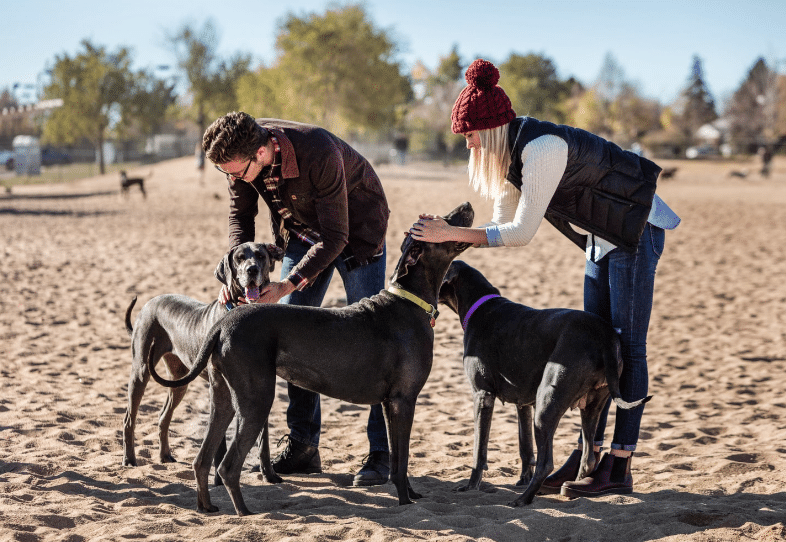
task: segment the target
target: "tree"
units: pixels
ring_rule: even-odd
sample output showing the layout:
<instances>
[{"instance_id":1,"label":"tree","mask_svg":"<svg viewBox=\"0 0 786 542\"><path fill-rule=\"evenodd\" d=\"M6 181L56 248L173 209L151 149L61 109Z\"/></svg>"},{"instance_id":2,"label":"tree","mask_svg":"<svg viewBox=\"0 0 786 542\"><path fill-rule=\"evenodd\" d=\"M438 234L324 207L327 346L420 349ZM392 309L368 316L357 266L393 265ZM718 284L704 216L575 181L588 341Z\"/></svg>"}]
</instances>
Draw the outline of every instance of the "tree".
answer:
<instances>
[{"instance_id":1,"label":"tree","mask_svg":"<svg viewBox=\"0 0 786 542\"><path fill-rule=\"evenodd\" d=\"M298 103L317 115L312 121L332 131L377 130L394 122L396 117L396 106L409 100L413 93L408 79L402 75L399 63L394 60L397 50L396 45L386 32L375 28L360 5L349 6L329 9L322 15L314 13L300 17L290 13L279 27L276 40L278 55L275 67L286 73L286 88L277 90L281 93L294 92ZM279 101L284 101L279 93Z\"/></svg>"},{"instance_id":2,"label":"tree","mask_svg":"<svg viewBox=\"0 0 786 542\"><path fill-rule=\"evenodd\" d=\"M42 141L59 144L71 144L83 138L91 142L98 154L100 173L105 173L103 145L111 129L121 123L129 112L129 106L134 89L132 73L130 69L131 57L128 49L120 47L115 53L109 53L102 47L93 45L88 39L81 42L84 50L72 58L66 54L57 56L49 84L44 89L44 98L61 98L64 105L53 110L43 128Z\"/></svg>"},{"instance_id":3,"label":"tree","mask_svg":"<svg viewBox=\"0 0 786 542\"><path fill-rule=\"evenodd\" d=\"M717 119L717 115L714 100L704 80L702 61L698 56L694 55L690 74L687 85L681 92L677 100L672 107L672 126L678 132L685 143L692 143L695 133L700 127Z\"/></svg>"},{"instance_id":4,"label":"tree","mask_svg":"<svg viewBox=\"0 0 786 542\"><path fill-rule=\"evenodd\" d=\"M569 96L570 86L558 78L556 68L550 59L533 53L524 56L513 53L508 59L499 66L500 74L500 80L499 85L504 88L512 103L513 109L519 114L559 123L564 123L565 117L560 107L561 103Z\"/></svg>"},{"instance_id":5,"label":"tree","mask_svg":"<svg viewBox=\"0 0 786 542\"><path fill-rule=\"evenodd\" d=\"M137 73L135 77L135 91L130 102L130 115L138 125L141 132L149 137L160 131L166 119L168 109L175 103L177 97L175 93L175 85L164 80L157 78L149 72L144 70Z\"/></svg>"},{"instance_id":6,"label":"tree","mask_svg":"<svg viewBox=\"0 0 786 542\"><path fill-rule=\"evenodd\" d=\"M236 90L239 80L248 73L251 60L251 55L239 53L227 60L220 59L216 52L217 39L215 25L209 19L204 24L198 31L187 24L168 38L178 60L178 65L185 75L193 101L191 115L202 133L206 126L206 119L218 117L238 108L238 102Z\"/></svg>"},{"instance_id":7,"label":"tree","mask_svg":"<svg viewBox=\"0 0 786 542\"><path fill-rule=\"evenodd\" d=\"M772 143L776 139L777 107L777 74L769 68L763 58L758 58L748 73L746 78L738 89L733 95L727 107L726 114L730 121L730 140L737 148L753 153L759 145Z\"/></svg>"}]
</instances>

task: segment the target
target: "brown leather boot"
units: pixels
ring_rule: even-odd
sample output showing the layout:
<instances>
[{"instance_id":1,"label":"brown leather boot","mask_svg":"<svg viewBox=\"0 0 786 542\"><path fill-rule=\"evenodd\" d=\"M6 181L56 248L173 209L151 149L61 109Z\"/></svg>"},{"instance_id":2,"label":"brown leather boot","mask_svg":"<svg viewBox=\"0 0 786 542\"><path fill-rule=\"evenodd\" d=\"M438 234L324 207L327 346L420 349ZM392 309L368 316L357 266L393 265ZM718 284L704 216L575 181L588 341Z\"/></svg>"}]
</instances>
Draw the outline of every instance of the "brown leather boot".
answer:
<instances>
[{"instance_id":1,"label":"brown leather boot","mask_svg":"<svg viewBox=\"0 0 786 542\"><path fill-rule=\"evenodd\" d=\"M628 457L618 457L605 453L596 469L588 476L578 481L569 481L564 483L561 488L561 495L571 498L584 497L594 497L607 494L630 494L633 490L633 482L630 468L632 455Z\"/></svg>"},{"instance_id":2,"label":"brown leather boot","mask_svg":"<svg viewBox=\"0 0 786 542\"><path fill-rule=\"evenodd\" d=\"M582 454L582 450L578 449L574 449L568 459L561 467L546 478L542 484L538 492L540 494L559 494L563 483L567 481L575 481L578 475Z\"/></svg>"}]
</instances>

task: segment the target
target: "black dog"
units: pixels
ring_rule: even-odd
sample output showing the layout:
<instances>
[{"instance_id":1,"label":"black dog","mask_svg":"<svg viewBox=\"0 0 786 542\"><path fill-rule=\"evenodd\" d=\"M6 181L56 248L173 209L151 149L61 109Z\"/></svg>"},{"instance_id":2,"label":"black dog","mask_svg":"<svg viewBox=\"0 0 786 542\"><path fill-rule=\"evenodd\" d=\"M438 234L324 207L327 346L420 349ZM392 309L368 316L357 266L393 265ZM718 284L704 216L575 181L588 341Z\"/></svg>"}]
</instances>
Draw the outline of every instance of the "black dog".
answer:
<instances>
[{"instance_id":1,"label":"black dog","mask_svg":"<svg viewBox=\"0 0 786 542\"><path fill-rule=\"evenodd\" d=\"M123 446L124 450L123 465L136 466L134 431L136 417L150 374L148 367L163 359L170 373L177 377L184 375L192 365L207 332L215 322L227 314L227 307L216 301L206 304L182 295L166 294L155 297L147 302L138 315L135 327L131 326L131 313L136 301L136 296L131 302L126 312L125 322L127 331L132 338L132 363L128 391L128 404L124 422ZM247 297L269 282L269 274L274 269L275 261L283 259L283 250L272 244L245 243L236 247L221 260L214 273L219 281L228 286L231 300L236 304L239 296ZM169 427L173 413L187 391L187 386L171 389L159 417L159 459L161 463L174 462L169 443Z\"/></svg>"},{"instance_id":2,"label":"black dog","mask_svg":"<svg viewBox=\"0 0 786 542\"><path fill-rule=\"evenodd\" d=\"M581 409L583 444L582 464L578 480L591 473L596 461L592 443L601 412L610 394L619 407L629 409L644 403L649 397L632 402L622 401L619 390L619 378L622 368L620 340L615 330L598 316L583 311L566 309L537 310L502 298L480 272L461 261L454 261L449 268L438 298L458 314L464 328L464 367L473 392L475 426L474 449L474 464L469 481L461 490L478 489L487 459L487 449L495 398L518 405L519 443L522 471L518 485L528 484L523 494L510 504L516 506L530 504L545 479L553 469L553 435L560 420L568 409L577 406ZM537 462L534 457L532 442L533 408Z\"/></svg>"},{"instance_id":3,"label":"black dog","mask_svg":"<svg viewBox=\"0 0 786 542\"><path fill-rule=\"evenodd\" d=\"M129 194L129 189L136 184L139 188L144 198L146 198L146 193L144 185L145 178L141 177L129 178L125 170L120 170L120 185L121 195L126 196Z\"/></svg>"},{"instance_id":4,"label":"black dog","mask_svg":"<svg viewBox=\"0 0 786 542\"><path fill-rule=\"evenodd\" d=\"M402 244L402 255L391 278L391 286L376 295L349 306L335 309L275 304L253 305L233 311L212 328L189 375L175 382L163 380L151 366L152 377L163 386L181 386L193 380L210 362L211 407L210 424L201 448L194 462L198 511L217 511L211 503L207 485L210 463L233 416L237 417L237 434L218 470L239 516L249 514L240 491L239 482L242 464L259 433L263 431L262 470L268 482L281 482L271 467L267 445L267 419L274 398L276 376L307 389L356 404L382 404L387 425L390 448L390 477L396 487L400 504L408 504L421 496L411 488L407 476L409 441L417 397L430 373L433 356L434 323L439 288L450 262L470 245L456 242L430 243L416 241L408 236ZM445 218L452 226L470 227L475 212L468 202L456 208Z\"/></svg>"}]
</instances>

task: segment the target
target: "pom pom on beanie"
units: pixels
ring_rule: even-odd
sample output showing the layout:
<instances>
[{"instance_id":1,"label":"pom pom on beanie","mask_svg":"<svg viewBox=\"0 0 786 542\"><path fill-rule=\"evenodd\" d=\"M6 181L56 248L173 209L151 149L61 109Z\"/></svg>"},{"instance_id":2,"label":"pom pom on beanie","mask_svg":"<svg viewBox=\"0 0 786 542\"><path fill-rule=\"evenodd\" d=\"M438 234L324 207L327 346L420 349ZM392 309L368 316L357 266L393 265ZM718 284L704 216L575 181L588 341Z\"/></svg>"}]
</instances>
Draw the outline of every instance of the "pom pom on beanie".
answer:
<instances>
[{"instance_id":1,"label":"pom pom on beanie","mask_svg":"<svg viewBox=\"0 0 786 542\"><path fill-rule=\"evenodd\" d=\"M464 133L478 130L495 128L506 124L515 118L515 113L508 97L502 88L496 85L501 77L498 70L491 62L481 59L477 59L466 69L465 78L468 84L460 93L454 105L451 116L453 133Z\"/></svg>"}]
</instances>

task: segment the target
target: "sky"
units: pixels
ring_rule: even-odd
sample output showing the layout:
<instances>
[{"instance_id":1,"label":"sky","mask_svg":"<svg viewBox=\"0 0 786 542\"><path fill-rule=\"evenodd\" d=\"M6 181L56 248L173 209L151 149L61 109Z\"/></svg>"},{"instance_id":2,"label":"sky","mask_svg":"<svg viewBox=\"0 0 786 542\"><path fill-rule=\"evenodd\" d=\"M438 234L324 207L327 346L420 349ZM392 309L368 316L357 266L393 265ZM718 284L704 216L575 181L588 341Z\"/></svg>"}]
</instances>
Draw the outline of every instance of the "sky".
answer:
<instances>
[{"instance_id":1,"label":"sky","mask_svg":"<svg viewBox=\"0 0 786 542\"><path fill-rule=\"evenodd\" d=\"M758 58L763 57L771 67L786 73L786 3L782 0L499 0L368 0L362 3L375 28L388 32L400 47L396 57L407 70L417 61L433 70L455 45L464 64L478 57L500 64L512 54L539 54L550 59L563 80L572 76L588 86L596 80L609 53L623 70L625 79L636 84L642 95L668 105L687 84L695 54L703 61L704 79L717 103L722 104L739 86ZM154 72L160 76L173 75L176 59L166 40L186 23L197 29L210 19L218 31L217 52L225 59L240 51L252 55L252 66L271 64L276 59L275 35L286 15L321 14L334 3L323 0L157 0L135 0L109 3L103 0L10 0L0 12L0 90L15 88L21 102L35 101L35 89L45 81L45 71L53 65L58 55L74 56L83 50L80 42L85 39L112 52L123 46L131 49L134 69L172 67Z\"/></svg>"}]
</instances>

